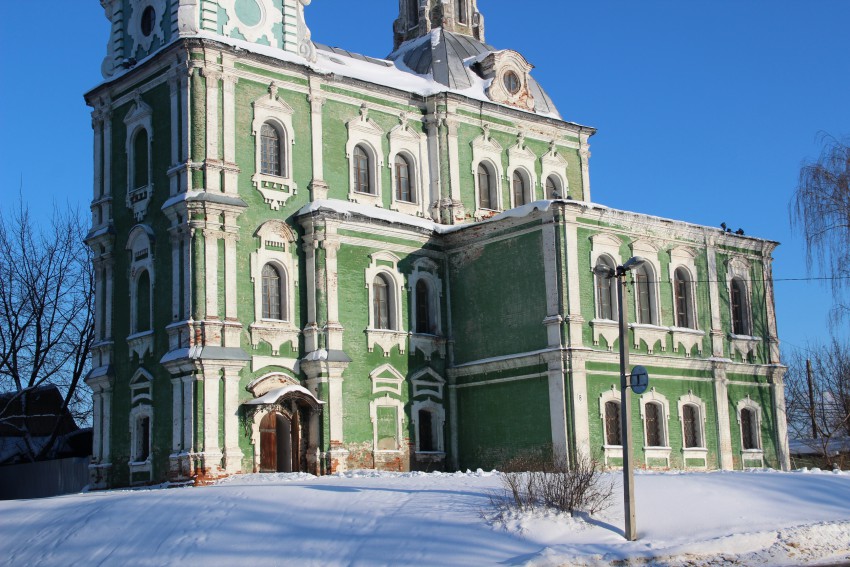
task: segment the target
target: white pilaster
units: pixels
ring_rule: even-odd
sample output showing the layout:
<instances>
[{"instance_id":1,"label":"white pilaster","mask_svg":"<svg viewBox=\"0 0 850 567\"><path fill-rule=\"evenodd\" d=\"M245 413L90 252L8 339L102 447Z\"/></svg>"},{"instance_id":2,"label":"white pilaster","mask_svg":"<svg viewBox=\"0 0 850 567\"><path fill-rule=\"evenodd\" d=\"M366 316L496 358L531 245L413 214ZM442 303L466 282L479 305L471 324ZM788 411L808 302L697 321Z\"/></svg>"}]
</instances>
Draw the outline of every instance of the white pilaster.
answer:
<instances>
[{"instance_id":1,"label":"white pilaster","mask_svg":"<svg viewBox=\"0 0 850 567\"><path fill-rule=\"evenodd\" d=\"M557 462L566 462L568 454L566 406L566 394L564 380L564 367L560 358L549 362L548 370L549 407L553 454Z\"/></svg>"},{"instance_id":2,"label":"white pilaster","mask_svg":"<svg viewBox=\"0 0 850 567\"><path fill-rule=\"evenodd\" d=\"M98 391L93 391L92 396L92 411L93 435L92 458L92 463L100 463L102 459L102 453L103 433L102 429L103 423L102 403L103 405L102 394Z\"/></svg>"},{"instance_id":3,"label":"white pilaster","mask_svg":"<svg viewBox=\"0 0 850 567\"><path fill-rule=\"evenodd\" d=\"M235 165L236 159L236 120L235 93L238 77L226 73L223 77L223 144L225 168L224 173L225 184L224 191L229 194L238 195L238 173ZM229 55L223 55L223 63L226 68L232 67L234 58Z\"/></svg>"},{"instance_id":4,"label":"white pilaster","mask_svg":"<svg viewBox=\"0 0 850 567\"><path fill-rule=\"evenodd\" d=\"M340 245L339 239L337 235L337 227L335 223L326 222L325 240L321 243L326 252L325 257L325 287L327 295L327 328L328 348L332 350L342 350L343 346L342 342L343 330L339 320L338 276L337 255Z\"/></svg>"},{"instance_id":5,"label":"white pilaster","mask_svg":"<svg viewBox=\"0 0 850 567\"><path fill-rule=\"evenodd\" d=\"M206 312L205 319L217 318L219 314L218 297L218 235L212 231L204 231L205 273L205 298Z\"/></svg>"},{"instance_id":6,"label":"white pilaster","mask_svg":"<svg viewBox=\"0 0 850 567\"><path fill-rule=\"evenodd\" d=\"M112 406L111 402L112 394L111 390L104 390L101 395L103 404L102 415L102 434L101 445L102 449L101 460L102 465L111 463L111 413Z\"/></svg>"},{"instance_id":7,"label":"white pilaster","mask_svg":"<svg viewBox=\"0 0 850 567\"><path fill-rule=\"evenodd\" d=\"M194 388L196 380L193 376L185 376L181 378L183 387L183 393L182 397L183 407L182 415L183 421L183 443L182 447L184 452L193 452L195 448L194 443Z\"/></svg>"},{"instance_id":8,"label":"white pilaster","mask_svg":"<svg viewBox=\"0 0 850 567\"><path fill-rule=\"evenodd\" d=\"M179 71L175 69L171 73L168 80L170 105L171 145L171 167L175 167L180 161L180 132L181 126L179 102L180 96L180 80ZM180 184L180 180L178 175L169 173L170 189L170 195L173 196L179 192Z\"/></svg>"},{"instance_id":9,"label":"white pilaster","mask_svg":"<svg viewBox=\"0 0 850 567\"><path fill-rule=\"evenodd\" d=\"M718 454L721 470L733 470L733 457L731 437L731 428L729 410L729 406L726 371L725 366L721 363L715 363L713 371L714 373L714 383L715 403L717 410L718 438Z\"/></svg>"},{"instance_id":10,"label":"white pilaster","mask_svg":"<svg viewBox=\"0 0 850 567\"><path fill-rule=\"evenodd\" d=\"M771 397L773 406L773 410L777 433L776 446L777 456L780 466L783 471L789 471L791 466L789 444L787 428L787 422L786 405L784 393L784 376L786 368L779 366L775 366L772 370L770 379L771 381Z\"/></svg>"},{"instance_id":11,"label":"white pilaster","mask_svg":"<svg viewBox=\"0 0 850 567\"><path fill-rule=\"evenodd\" d=\"M238 307L237 284L239 277L237 273L237 234L227 233L224 238L225 246L225 315L226 319L236 321L238 316L237 311ZM239 345L225 345L230 346L238 347Z\"/></svg>"},{"instance_id":12,"label":"white pilaster","mask_svg":"<svg viewBox=\"0 0 850 567\"><path fill-rule=\"evenodd\" d=\"M207 474L217 474L217 470L221 465L221 449L219 445L219 432L220 422L219 418L220 384L219 368L205 368L203 377L204 399L203 461Z\"/></svg>"},{"instance_id":13,"label":"white pilaster","mask_svg":"<svg viewBox=\"0 0 850 567\"><path fill-rule=\"evenodd\" d=\"M327 198L328 187L323 178L323 119L322 110L326 100L321 91L321 81L316 77L311 77L309 99L311 106L311 130L312 164L313 168L311 186L311 200L323 199Z\"/></svg>"},{"instance_id":14,"label":"white pilaster","mask_svg":"<svg viewBox=\"0 0 850 567\"><path fill-rule=\"evenodd\" d=\"M238 389L239 379L239 372L232 369L225 369L223 382L224 390L224 440L225 444L224 455L224 467L227 473L236 473L241 471L243 455L238 443L238 401L239 393Z\"/></svg>"},{"instance_id":15,"label":"white pilaster","mask_svg":"<svg viewBox=\"0 0 850 567\"><path fill-rule=\"evenodd\" d=\"M717 357L724 357L724 334L722 328L720 308L718 273L717 268L717 254L713 239L707 239L706 253L708 269L708 281L711 316L711 329L710 333L712 342L712 356Z\"/></svg>"},{"instance_id":16,"label":"white pilaster","mask_svg":"<svg viewBox=\"0 0 850 567\"><path fill-rule=\"evenodd\" d=\"M218 100L219 102L219 82L222 72L205 67L202 73L206 80L206 146L205 187L206 191L221 192L221 181L218 163L213 166L212 162L217 162L220 156L219 139L218 135L220 122Z\"/></svg>"},{"instance_id":17,"label":"white pilaster","mask_svg":"<svg viewBox=\"0 0 850 567\"><path fill-rule=\"evenodd\" d=\"M591 154L588 141L591 134L582 132L580 135L580 148L579 152L581 163L581 167L583 194L582 200L589 202L592 201L591 197L589 167L589 161Z\"/></svg>"},{"instance_id":18,"label":"white pilaster","mask_svg":"<svg viewBox=\"0 0 850 567\"><path fill-rule=\"evenodd\" d=\"M181 452L183 440L183 387L181 378L171 378L172 388L172 453L176 454Z\"/></svg>"}]
</instances>

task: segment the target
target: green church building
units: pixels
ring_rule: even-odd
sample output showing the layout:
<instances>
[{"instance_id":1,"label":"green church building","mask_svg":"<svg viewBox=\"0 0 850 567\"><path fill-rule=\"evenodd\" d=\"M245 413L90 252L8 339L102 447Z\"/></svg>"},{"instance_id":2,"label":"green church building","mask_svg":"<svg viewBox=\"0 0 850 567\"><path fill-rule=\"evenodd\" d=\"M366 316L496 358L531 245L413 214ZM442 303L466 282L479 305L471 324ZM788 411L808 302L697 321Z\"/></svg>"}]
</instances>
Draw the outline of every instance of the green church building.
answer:
<instances>
[{"instance_id":1,"label":"green church building","mask_svg":"<svg viewBox=\"0 0 850 567\"><path fill-rule=\"evenodd\" d=\"M101 84L87 94L94 134L94 193L90 234L96 274L96 340L88 382L94 393L93 487L201 481L237 473L307 471L318 475L360 468L403 471L493 467L520 451L543 450L568 458L589 454L612 468L622 464L616 281L595 275L597 265L616 267L635 255L648 260L629 276L625 312L631 361L649 369L651 387L633 401L634 461L640 467L702 470L789 466L783 388L771 274L774 242L683 222L612 209L592 200L588 141L595 129L564 120L520 52L489 46L477 0L399 0L392 54L381 60L312 42L307 25L310 0L100 0L111 28Z\"/></svg>"}]
</instances>

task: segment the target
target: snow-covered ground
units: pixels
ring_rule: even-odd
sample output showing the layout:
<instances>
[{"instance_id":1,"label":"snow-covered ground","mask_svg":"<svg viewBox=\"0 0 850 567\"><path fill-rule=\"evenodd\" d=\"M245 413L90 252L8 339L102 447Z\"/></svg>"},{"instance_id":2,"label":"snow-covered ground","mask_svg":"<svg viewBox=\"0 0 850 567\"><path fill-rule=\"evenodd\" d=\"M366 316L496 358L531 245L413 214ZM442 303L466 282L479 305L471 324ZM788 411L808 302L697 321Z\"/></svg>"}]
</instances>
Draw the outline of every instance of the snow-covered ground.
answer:
<instances>
[{"instance_id":1,"label":"snow-covered ground","mask_svg":"<svg viewBox=\"0 0 850 567\"><path fill-rule=\"evenodd\" d=\"M36 500L0 502L0 565L173 565L183 562L194 565L531 565L607 565L631 558L633 564L666 565L803 565L850 562L850 473L793 472L638 473L636 480L638 542L627 542L622 538L623 512L621 492L615 492L614 505L597 517L586 519L536 512L494 522L489 496L499 488L499 475L488 472L440 474L398 474L364 471L320 478L302 474L236 476L209 487L107 491ZM610 472L618 487L621 475Z\"/></svg>"}]
</instances>

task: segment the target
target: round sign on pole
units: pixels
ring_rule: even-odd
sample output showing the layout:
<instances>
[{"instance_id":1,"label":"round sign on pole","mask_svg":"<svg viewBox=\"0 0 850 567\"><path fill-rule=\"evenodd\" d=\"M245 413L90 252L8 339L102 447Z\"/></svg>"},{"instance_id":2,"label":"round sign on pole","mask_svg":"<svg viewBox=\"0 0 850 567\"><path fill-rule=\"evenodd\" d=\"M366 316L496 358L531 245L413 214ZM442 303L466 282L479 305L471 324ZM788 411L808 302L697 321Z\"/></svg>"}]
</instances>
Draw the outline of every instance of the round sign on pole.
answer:
<instances>
[{"instance_id":1,"label":"round sign on pole","mask_svg":"<svg viewBox=\"0 0 850 567\"><path fill-rule=\"evenodd\" d=\"M639 395L645 392L648 387L649 377L646 368L642 366L634 366L630 375L630 386L633 392Z\"/></svg>"}]
</instances>

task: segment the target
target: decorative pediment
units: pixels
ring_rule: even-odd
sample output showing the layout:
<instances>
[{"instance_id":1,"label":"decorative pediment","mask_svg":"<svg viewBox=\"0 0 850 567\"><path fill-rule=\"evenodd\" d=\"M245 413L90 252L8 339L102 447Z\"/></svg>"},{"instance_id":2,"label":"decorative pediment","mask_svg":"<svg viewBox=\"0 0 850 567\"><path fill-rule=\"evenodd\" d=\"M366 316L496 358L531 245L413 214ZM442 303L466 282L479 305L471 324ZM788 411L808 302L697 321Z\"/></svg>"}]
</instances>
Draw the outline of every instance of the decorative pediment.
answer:
<instances>
[{"instance_id":1,"label":"decorative pediment","mask_svg":"<svg viewBox=\"0 0 850 567\"><path fill-rule=\"evenodd\" d=\"M413 398L427 395L434 396L441 400L443 396L443 389L445 385L445 380L435 371L429 367L426 367L413 374L410 379L413 386Z\"/></svg>"},{"instance_id":2,"label":"decorative pediment","mask_svg":"<svg viewBox=\"0 0 850 567\"><path fill-rule=\"evenodd\" d=\"M500 154L504 149L498 141L492 139L489 126L485 125L483 128L483 134L472 141L471 144L474 150L481 150L487 152L495 152Z\"/></svg>"},{"instance_id":3,"label":"decorative pediment","mask_svg":"<svg viewBox=\"0 0 850 567\"><path fill-rule=\"evenodd\" d=\"M300 381L291 376L279 372L268 374L254 380L247 385L245 389L253 394L255 398L261 397L274 390L293 385L300 385Z\"/></svg>"},{"instance_id":4,"label":"decorative pediment","mask_svg":"<svg viewBox=\"0 0 850 567\"><path fill-rule=\"evenodd\" d=\"M370 379L372 383L372 393L388 392L400 396L402 395L402 385L404 382L404 376L390 364L385 364L373 370L370 374Z\"/></svg>"},{"instance_id":5,"label":"decorative pediment","mask_svg":"<svg viewBox=\"0 0 850 567\"><path fill-rule=\"evenodd\" d=\"M136 92L134 96L134 106L127 114L124 119L125 124L129 127L144 122L152 117L153 112L152 108L143 101L139 92Z\"/></svg>"},{"instance_id":6,"label":"decorative pediment","mask_svg":"<svg viewBox=\"0 0 850 567\"><path fill-rule=\"evenodd\" d=\"M371 142L379 160L379 165L383 166L383 154L380 143L375 144L374 137L382 137L384 133L383 129L373 120L368 117L369 111L367 107L363 105L360 110L360 115L346 124L349 132L349 138L365 138L365 141ZM350 144L347 148L347 157L351 158L351 152L354 146Z\"/></svg>"},{"instance_id":7,"label":"decorative pediment","mask_svg":"<svg viewBox=\"0 0 850 567\"><path fill-rule=\"evenodd\" d=\"M279 248L288 251L291 244L297 241L297 235L289 225L281 220L275 219L266 222L257 229L254 236L260 239L262 248Z\"/></svg>"},{"instance_id":8,"label":"decorative pediment","mask_svg":"<svg viewBox=\"0 0 850 567\"><path fill-rule=\"evenodd\" d=\"M260 98L253 102L255 113L261 109L272 115L281 114L291 116L294 114L294 110L283 100L277 96L278 88L275 83L271 83L268 90L268 94ZM259 133L257 129L257 125L255 122L253 132L255 136Z\"/></svg>"}]
</instances>

